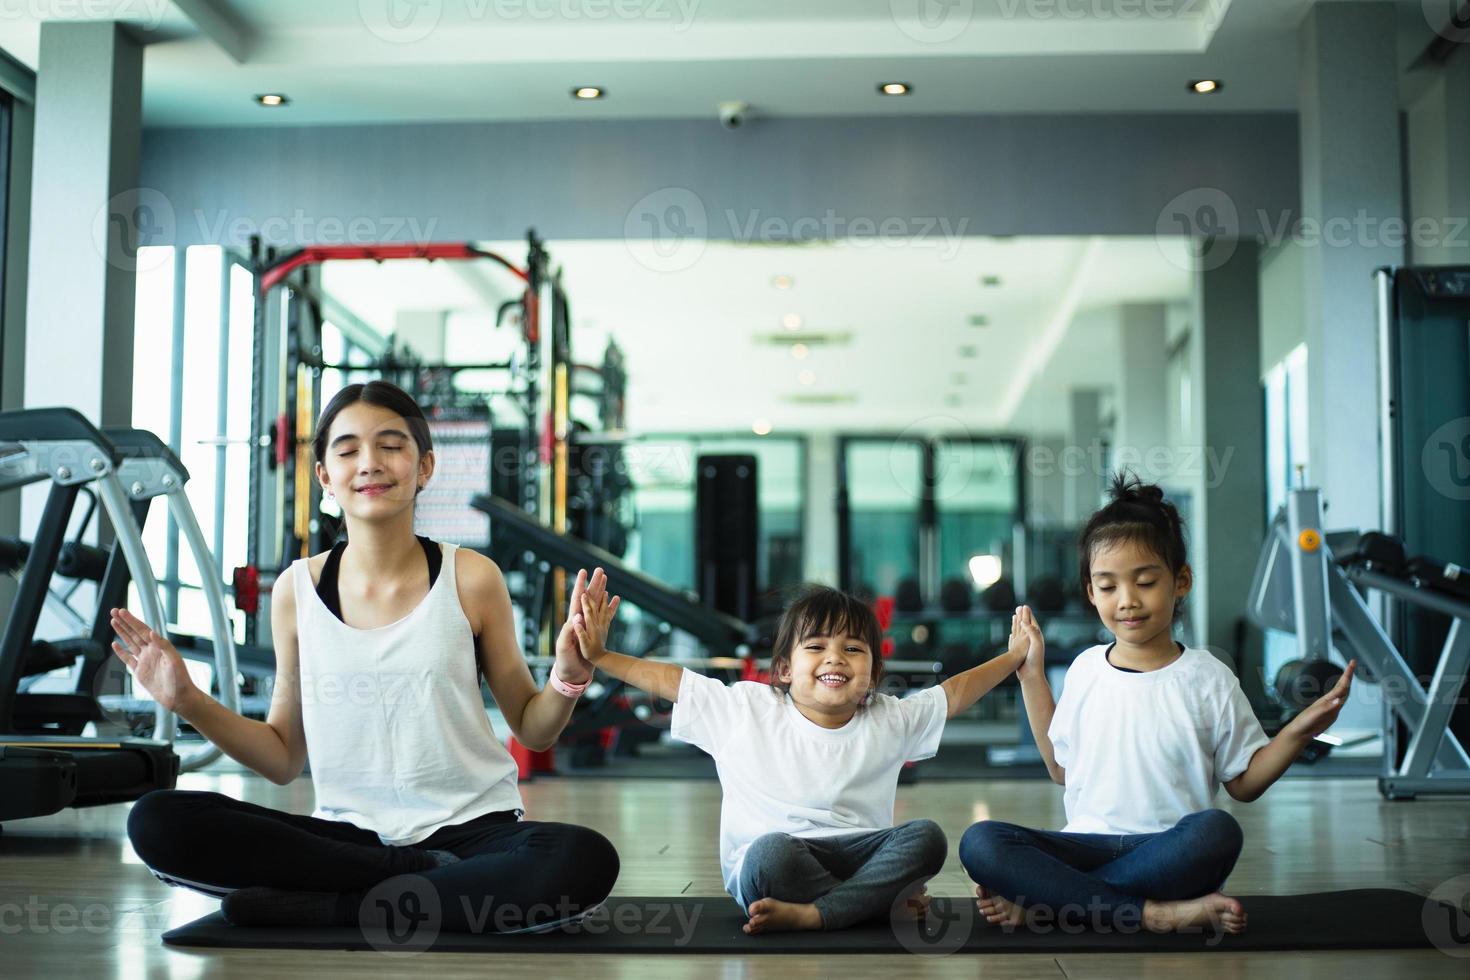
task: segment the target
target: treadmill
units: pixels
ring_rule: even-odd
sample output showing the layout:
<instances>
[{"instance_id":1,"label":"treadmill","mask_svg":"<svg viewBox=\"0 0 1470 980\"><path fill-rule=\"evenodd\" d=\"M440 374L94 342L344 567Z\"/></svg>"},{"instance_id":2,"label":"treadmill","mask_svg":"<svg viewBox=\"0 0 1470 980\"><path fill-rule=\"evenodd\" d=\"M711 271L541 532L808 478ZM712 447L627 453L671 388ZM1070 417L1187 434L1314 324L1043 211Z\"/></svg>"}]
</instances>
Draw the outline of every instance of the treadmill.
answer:
<instances>
[{"instance_id":1,"label":"treadmill","mask_svg":"<svg viewBox=\"0 0 1470 980\"><path fill-rule=\"evenodd\" d=\"M43 481L51 484L34 541L30 543L13 605L0 640L0 820L46 815L69 806L86 806L134 800L152 790L173 787L181 767L194 769L216 758L219 751L206 743L181 760L173 745L176 721L172 714L156 707L153 737L116 736L83 737L78 733L90 721L102 726L108 718L93 691L95 680L111 656L107 609L125 603L129 580L138 582L144 618L155 631L166 632L156 584L139 529L153 497L164 495L202 570L214 567L184 492L188 471L157 437L141 430L116 429L104 434L73 409L55 408L0 413L0 493ZM114 530L115 543L98 587L98 607L73 694L20 694L19 685L79 492L85 486L97 494ZM203 576L215 627L216 672L222 701L230 706L236 699L232 644L221 584Z\"/></svg>"}]
</instances>

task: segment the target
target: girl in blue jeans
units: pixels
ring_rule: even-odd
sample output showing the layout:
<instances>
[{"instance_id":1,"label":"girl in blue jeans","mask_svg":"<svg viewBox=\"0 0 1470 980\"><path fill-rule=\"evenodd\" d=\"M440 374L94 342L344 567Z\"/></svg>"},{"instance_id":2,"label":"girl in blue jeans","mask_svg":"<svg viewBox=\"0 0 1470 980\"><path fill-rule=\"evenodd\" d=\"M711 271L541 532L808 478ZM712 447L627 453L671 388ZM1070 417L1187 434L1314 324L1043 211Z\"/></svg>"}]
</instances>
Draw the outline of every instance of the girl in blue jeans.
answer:
<instances>
[{"instance_id":1,"label":"girl in blue jeans","mask_svg":"<svg viewBox=\"0 0 1470 980\"><path fill-rule=\"evenodd\" d=\"M1160 488L1118 476L1112 486L1110 503L1093 515L1078 542L1082 588L1116 641L1083 651L1068 670L1059 702L1054 703L1044 675L1042 646L1034 641L1018 674L1032 730L1053 781L1065 786L1066 827L1059 833L988 820L969 826L960 843L960 860L976 884L979 909L991 923L1015 926L1036 909L1046 909L1058 921L1102 929L1176 931L1212 925L1237 934L1248 924L1240 902L1220 892L1242 848L1243 834L1233 816L1210 805L1221 784L1236 801L1252 802L1280 777L1308 742L1334 723L1348 695L1355 664L1350 663L1336 686L1268 741L1231 670L1206 650L1186 648L1172 638L1173 615L1193 585L1180 517Z\"/></svg>"}]
</instances>

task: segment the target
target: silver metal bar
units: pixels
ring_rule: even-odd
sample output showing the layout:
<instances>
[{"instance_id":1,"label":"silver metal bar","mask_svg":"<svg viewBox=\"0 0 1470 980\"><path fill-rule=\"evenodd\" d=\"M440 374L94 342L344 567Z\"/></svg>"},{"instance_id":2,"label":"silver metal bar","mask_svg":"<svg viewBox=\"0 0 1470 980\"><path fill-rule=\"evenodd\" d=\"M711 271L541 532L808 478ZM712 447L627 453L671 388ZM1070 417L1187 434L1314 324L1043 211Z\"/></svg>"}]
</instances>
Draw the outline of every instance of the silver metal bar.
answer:
<instances>
[{"instance_id":1,"label":"silver metal bar","mask_svg":"<svg viewBox=\"0 0 1470 980\"><path fill-rule=\"evenodd\" d=\"M1382 268L1376 271L1378 331L1378 370L1380 485L1380 531L1390 535L1397 535L1397 486L1399 474L1397 439L1395 428L1397 414L1394 379L1394 269ZM1395 634L1400 604L1388 595L1379 598L1377 611L1385 633L1392 638Z\"/></svg>"},{"instance_id":2,"label":"silver metal bar","mask_svg":"<svg viewBox=\"0 0 1470 980\"><path fill-rule=\"evenodd\" d=\"M228 614L225 595L217 567L204 538L183 486L179 485L168 493L169 508L185 538L199 570L210 614L214 649L214 664L221 705L232 711L239 712L236 657L233 636L233 624ZM206 742L203 746L181 756L180 771L194 771L216 760L222 753L218 747Z\"/></svg>"},{"instance_id":3,"label":"silver metal bar","mask_svg":"<svg viewBox=\"0 0 1470 980\"><path fill-rule=\"evenodd\" d=\"M1412 731L1417 732L1423 725L1428 706L1428 697L1422 685L1372 615L1359 593L1350 585L1346 576L1334 566L1329 581L1336 624L1356 654L1379 680L1396 716ZM1453 733L1445 733L1434 756L1438 764L1449 770L1470 770L1470 757ZM1385 769L1391 769L1393 756L1385 753ZM1391 686L1402 688L1402 697L1392 690ZM1388 685L1390 677L1395 684Z\"/></svg>"},{"instance_id":4,"label":"silver metal bar","mask_svg":"<svg viewBox=\"0 0 1470 980\"><path fill-rule=\"evenodd\" d=\"M1328 553L1323 539L1320 491L1313 487L1290 491L1287 503L1287 546L1291 564L1296 636L1300 658L1304 660L1326 660L1330 647L1332 621L1328 598L1326 557ZM1317 543L1314 548L1307 548L1304 543L1313 534Z\"/></svg>"},{"instance_id":5,"label":"silver metal bar","mask_svg":"<svg viewBox=\"0 0 1470 980\"><path fill-rule=\"evenodd\" d=\"M1470 659L1470 630L1465 630L1466 620L1456 619L1452 625L1428 691L1427 708L1420 726L1413 734L1400 769L1401 774L1414 778L1427 776L1443 738L1453 738L1448 730L1449 719L1458 702L1459 692L1464 683L1466 666Z\"/></svg>"},{"instance_id":6,"label":"silver metal bar","mask_svg":"<svg viewBox=\"0 0 1470 980\"><path fill-rule=\"evenodd\" d=\"M145 551L139 530L133 519L129 502L119 479L115 473L109 472L99 477L96 482L103 505L113 527L117 544L121 549L142 603L145 622L157 633L167 636L166 622L155 577ZM175 738L177 725L175 714L158 704L155 710L155 726L152 738L172 744Z\"/></svg>"}]
</instances>

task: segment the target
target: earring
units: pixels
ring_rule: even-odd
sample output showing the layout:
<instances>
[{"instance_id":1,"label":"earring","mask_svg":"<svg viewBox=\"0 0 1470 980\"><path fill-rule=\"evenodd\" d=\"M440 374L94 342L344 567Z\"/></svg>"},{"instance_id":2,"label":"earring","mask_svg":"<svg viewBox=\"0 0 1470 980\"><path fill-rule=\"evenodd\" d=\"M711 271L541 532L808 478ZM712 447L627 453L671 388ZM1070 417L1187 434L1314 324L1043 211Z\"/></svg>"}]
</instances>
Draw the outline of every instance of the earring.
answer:
<instances>
[{"instance_id":1,"label":"earring","mask_svg":"<svg viewBox=\"0 0 1470 980\"><path fill-rule=\"evenodd\" d=\"M330 499L335 499L334 491L329 488L325 490L325 495Z\"/></svg>"}]
</instances>

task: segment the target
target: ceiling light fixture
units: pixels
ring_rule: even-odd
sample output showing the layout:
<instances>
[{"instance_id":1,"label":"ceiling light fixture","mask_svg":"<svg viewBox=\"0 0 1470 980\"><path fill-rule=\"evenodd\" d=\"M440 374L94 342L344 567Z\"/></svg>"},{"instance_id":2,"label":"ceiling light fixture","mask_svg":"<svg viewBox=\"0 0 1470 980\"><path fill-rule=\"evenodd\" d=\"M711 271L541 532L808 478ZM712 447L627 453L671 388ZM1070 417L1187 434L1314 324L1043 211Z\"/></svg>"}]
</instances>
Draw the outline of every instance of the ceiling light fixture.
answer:
<instances>
[{"instance_id":1,"label":"ceiling light fixture","mask_svg":"<svg viewBox=\"0 0 1470 980\"><path fill-rule=\"evenodd\" d=\"M1223 87L1223 83L1215 79L1202 79L1191 81L1189 85L1190 90L1198 94L1210 94L1219 92Z\"/></svg>"},{"instance_id":2,"label":"ceiling light fixture","mask_svg":"<svg viewBox=\"0 0 1470 980\"><path fill-rule=\"evenodd\" d=\"M579 86L572 90L573 97L580 100L598 100L603 98L606 93L602 88L594 86Z\"/></svg>"},{"instance_id":3,"label":"ceiling light fixture","mask_svg":"<svg viewBox=\"0 0 1470 980\"><path fill-rule=\"evenodd\" d=\"M885 96L905 96L911 94L912 88L908 83L895 81L891 81L878 84L878 93Z\"/></svg>"},{"instance_id":4,"label":"ceiling light fixture","mask_svg":"<svg viewBox=\"0 0 1470 980\"><path fill-rule=\"evenodd\" d=\"M288 104L289 100L286 95L278 93L268 93L255 96L255 100L259 105L269 107L283 106Z\"/></svg>"}]
</instances>

